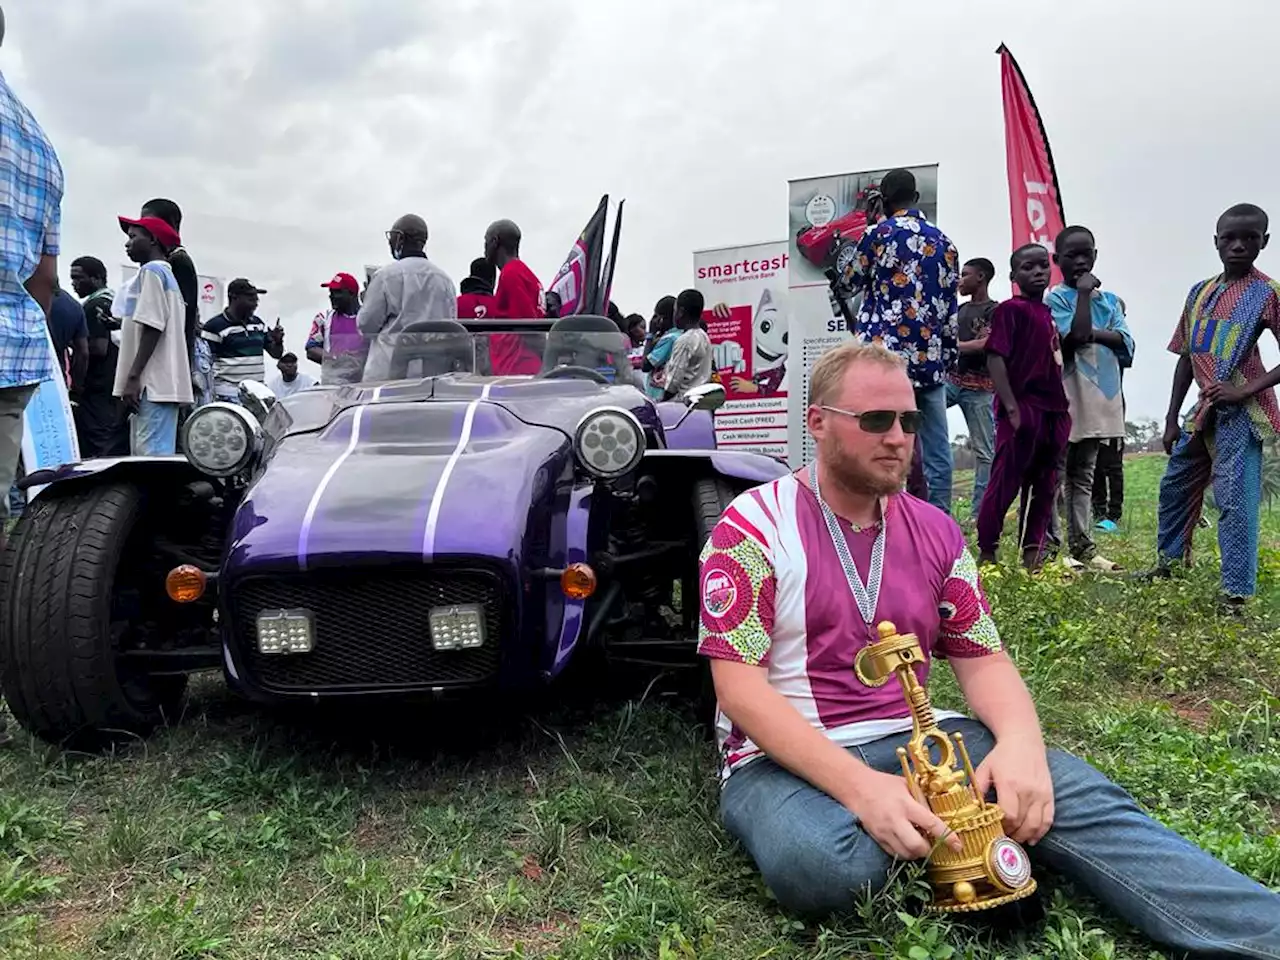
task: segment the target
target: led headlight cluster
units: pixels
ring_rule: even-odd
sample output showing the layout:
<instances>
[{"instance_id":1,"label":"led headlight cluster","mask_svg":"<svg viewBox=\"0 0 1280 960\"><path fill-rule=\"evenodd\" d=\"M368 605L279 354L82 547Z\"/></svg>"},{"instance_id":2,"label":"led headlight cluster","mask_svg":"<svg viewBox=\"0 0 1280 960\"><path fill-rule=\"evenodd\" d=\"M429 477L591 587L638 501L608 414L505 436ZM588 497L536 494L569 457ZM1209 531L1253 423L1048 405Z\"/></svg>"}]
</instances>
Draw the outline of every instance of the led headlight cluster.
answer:
<instances>
[{"instance_id":1,"label":"led headlight cluster","mask_svg":"<svg viewBox=\"0 0 1280 960\"><path fill-rule=\"evenodd\" d=\"M314 646L314 618L311 611L303 609L284 609L280 610L264 610L257 616L257 640L259 652L265 654L291 654L311 652Z\"/></svg>"},{"instance_id":2,"label":"led headlight cluster","mask_svg":"<svg viewBox=\"0 0 1280 960\"><path fill-rule=\"evenodd\" d=\"M482 646L485 640L484 617L483 607L479 603L430 608L429 624L432 646L436 651L472 649Z\"/></svg>"},{"instance_id":3,"label":"led headlight cluster","mask_svg":"<svg viewBox=\"0 0 1280 960\"><path fill-rule=\"evenodd\" d=\"M642 458L646 447L644 433L640 423L631 412L619 407L601 407L582 417L576 429L574 443L575 453L583 467L594 476L604 479L616 478L634 469Z\"/></svg>"},{"instance_id":4,"label":"led headlight cluster","mask_svg":"<svg viewBox=\"0 0 1280 960\"><path fill-rule=\"evenodd\" d=\"M183 433L183 449L188 459L198 470L211 476L222 477L233 475L247 468L261 448L261 426L250 413L238 405L222 402L213 402L197 409L186 421Z\"/></svg>"}]
</instances>

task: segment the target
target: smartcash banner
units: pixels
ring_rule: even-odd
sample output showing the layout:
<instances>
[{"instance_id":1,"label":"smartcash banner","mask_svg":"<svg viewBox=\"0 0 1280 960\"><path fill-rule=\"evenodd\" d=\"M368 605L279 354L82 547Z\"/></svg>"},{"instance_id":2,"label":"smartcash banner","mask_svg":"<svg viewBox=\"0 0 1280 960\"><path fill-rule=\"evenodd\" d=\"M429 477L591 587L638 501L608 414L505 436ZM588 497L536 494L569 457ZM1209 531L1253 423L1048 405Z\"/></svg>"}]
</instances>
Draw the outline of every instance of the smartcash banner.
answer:
<instances>
[{"instance_id":1,"label":"smartcash banner","mask_svg":"<svg viewBox=\"0 0 1280 960\"><path fill-rule=\"evenodd\" d=\"M787 451L788 335L788 268L790 255L785 241L698 251L694 253L695 288L704 295L706 307L704 318L713 347L713 379L725 386L726 404L714 415L717 446L761 453L785 459Z\"/></svg>"}]
</instances>

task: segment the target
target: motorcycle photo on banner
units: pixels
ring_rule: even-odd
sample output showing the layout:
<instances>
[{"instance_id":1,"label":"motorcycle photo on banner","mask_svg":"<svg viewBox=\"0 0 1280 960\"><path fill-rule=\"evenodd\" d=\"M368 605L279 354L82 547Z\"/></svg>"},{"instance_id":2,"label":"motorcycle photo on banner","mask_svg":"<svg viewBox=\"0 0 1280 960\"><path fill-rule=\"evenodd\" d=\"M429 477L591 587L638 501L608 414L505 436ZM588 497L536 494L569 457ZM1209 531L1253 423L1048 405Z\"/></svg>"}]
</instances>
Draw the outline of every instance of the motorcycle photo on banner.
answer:
<instances>
[{"instance_id":1,"label":"motorcycle photo on banner","mask_svg":"<svg viewBox=\"0 0 1280 960\"><path fill-rule=\"evenodd\" d=\"M695 251L695 288L703 294L707 307L704 318L713 348L713 379L726 389L726 403L715 415L716 446L755 452L785 459L787 454L787 372L789 332L787 274L789 254L785 241Z\"/></svg>"},{"instance_id":2,"label":"motorcycle photo on banner","mask_svg":"<svg viewBox=\"0 0 1280 960\"><path fill-rule=\"evenodd\" d=\"M813 442L804 426L811 368L820 355L849 338L862 299L850 282L856 265L856 248L869 223L883 216L878 184L890 168L789 181L789 336L794 368L799 376L792 378L787 410L787 459L795 470L813 460ZM907 167L915 177L920 197L918 207L930 221L936 222L938 167L934 165Z\"/></svg>"}]
</instances>

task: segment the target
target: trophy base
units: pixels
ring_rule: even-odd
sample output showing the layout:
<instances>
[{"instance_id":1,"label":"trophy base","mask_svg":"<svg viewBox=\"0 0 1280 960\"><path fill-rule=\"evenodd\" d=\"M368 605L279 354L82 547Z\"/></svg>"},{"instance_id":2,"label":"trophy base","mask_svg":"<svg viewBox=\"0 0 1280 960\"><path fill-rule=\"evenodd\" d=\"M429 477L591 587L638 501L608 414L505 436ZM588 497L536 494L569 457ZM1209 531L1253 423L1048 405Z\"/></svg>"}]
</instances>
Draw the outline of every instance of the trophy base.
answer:
<instances>
[{"instance_id":1,"label":"trophy base","mask_svg":"<svg viewBox=\"0 0 1280 960\"><path fill-rule=\"evenodd\" d=\"M1017 891L983 899L963 902L950 898L933 902L925 906L927 912L937 914L975 913L1001 908L1030 896L1036 892L1038 883L1033 879Z\"/></svg>"}]
</instances>

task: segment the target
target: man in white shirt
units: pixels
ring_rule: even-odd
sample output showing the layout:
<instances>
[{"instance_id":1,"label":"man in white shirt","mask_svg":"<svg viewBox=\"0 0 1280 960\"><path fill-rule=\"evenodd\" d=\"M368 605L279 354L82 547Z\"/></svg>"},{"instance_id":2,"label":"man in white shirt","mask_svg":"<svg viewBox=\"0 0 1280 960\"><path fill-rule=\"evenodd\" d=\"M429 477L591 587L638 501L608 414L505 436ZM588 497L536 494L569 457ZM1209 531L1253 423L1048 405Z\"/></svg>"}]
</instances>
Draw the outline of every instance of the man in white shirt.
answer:
<instances>
[{"instance_id":1,"label":"man in white shirt","mask_svg":"<svg viewBox=\"0 0 1280 960\"><path fill-rule=\"evenodd\" d=\"M132 412L131 449L136 456L168 456L176 454L179 407L194 401L185 331L185 305L171 266L165 256L181 243L178 233L164 221L156 217L118 218L121 226L128 236L125 253L140 267L136 275L117 292L110 313L121 320L121 337L113 394L122 398Z\"/></svg>"},{"instance_id":2,"label":"man in white shirt","mask_svg":"<svg viewBox=\"0 0 1280 960\"><path fill-rule=\"evenodd\" d=\"M421 217L409 214L398 219L386 236L394 262L376 271L371 279L357 319L359 332L371 341L364 372L364 381L384 380L389 376L392 348L391 338L384 335L395 333L420 320L457 319L457 288L451 278L438 266L427 259L425 248L428 236L427 224Z\"/></svg>"},{"instance_id":3,"label":"man in white shirt","mask_svg":"<svg viewBox=\"0 0 1280 960\"><path fill-rule=\"evenodd\" d=\"M309 388L317 384L315 378L304 372L298 371L298 359L294 353L286 353L279 360L277 364L279 376L273 377L268 385L277 398L282 399Z\"/></svg>"}]
</instances>

